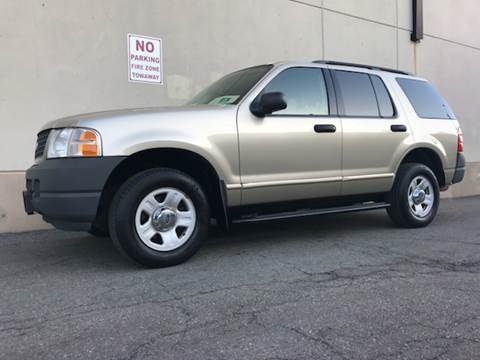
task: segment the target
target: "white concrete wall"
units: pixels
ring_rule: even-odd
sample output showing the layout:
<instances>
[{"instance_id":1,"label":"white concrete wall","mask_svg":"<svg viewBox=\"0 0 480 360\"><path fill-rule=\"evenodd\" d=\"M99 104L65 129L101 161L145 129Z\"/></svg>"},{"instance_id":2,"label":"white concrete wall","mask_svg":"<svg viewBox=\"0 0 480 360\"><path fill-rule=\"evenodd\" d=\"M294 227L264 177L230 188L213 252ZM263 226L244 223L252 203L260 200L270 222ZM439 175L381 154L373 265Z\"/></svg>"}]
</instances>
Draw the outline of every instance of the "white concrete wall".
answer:
<instances>
[{"instance_id":1,"label":"white concrete wall","mask_svg":"<svg viewBox=\"0 0 480 360\"><path fill-rule=\"evenodd\" d=\"M0 143L0 231L13 231L39 228L39 218L23 216L20 194L23 184L23 171L32 163L36 132L41 125L49 120L72 114L106 109L180 104L213 80L230 71L254 64L286 60L332 59L367 63L407 70L429 78L451 103L461 121L465 133L467 158L471 163L480 162L480 139L476 96L480 91L480 50L479 23L480 3L476 0L425 0L425 39L416 46L410 40L411 0L146 0L0 0L0 119L2 139ZM164 64L165 86L127 83L127 36L128 32L163 38L164 44ZM474 163L468 177L473 183L464 183L452 193L459 195L478 192L474 181L480 180Z\"/></svg>"}]
</instances>

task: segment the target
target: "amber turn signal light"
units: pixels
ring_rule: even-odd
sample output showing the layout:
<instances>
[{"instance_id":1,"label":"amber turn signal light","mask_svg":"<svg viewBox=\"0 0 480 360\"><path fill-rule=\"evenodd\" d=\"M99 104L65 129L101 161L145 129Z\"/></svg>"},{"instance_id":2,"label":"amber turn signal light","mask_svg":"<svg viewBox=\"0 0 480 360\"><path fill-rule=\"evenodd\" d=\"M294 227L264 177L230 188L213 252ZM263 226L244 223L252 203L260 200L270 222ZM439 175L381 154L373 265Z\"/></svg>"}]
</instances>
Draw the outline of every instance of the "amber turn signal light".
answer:
<instances>
[{"instance_id":1,"label":"amber turn signal light","mask_svg":"<svg viewBox=\"0 0 480 360\"><path fill-rule=\"evenodd\" d=\"M99 145L97 139L97 135L93 131L89 130L84 130L80 135L78 145L78 151L81 156L87 157L98 156L99 152Z\"/></svg>"}]
</instances>

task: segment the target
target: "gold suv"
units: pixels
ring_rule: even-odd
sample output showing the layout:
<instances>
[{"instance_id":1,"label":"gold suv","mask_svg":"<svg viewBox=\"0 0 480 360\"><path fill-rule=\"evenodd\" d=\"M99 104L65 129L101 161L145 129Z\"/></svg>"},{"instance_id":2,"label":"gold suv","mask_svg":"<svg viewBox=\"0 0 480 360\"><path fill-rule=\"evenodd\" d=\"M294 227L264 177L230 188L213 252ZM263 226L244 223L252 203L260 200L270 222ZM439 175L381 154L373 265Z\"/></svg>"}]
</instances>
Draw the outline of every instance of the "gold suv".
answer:
<instances>
[{"instance_id":1,"label":"gold suv","mask_svg":"<svg viewBox=\"0 0 480 360\"><path fill-rule=\"evenodd\" d=\"M228 229L232 223L254 222L314 215L385 208L394 223L406 227L424 227L434 219L439 205L439 192L463 179L465 162L461 129L449 105L427 81L400 71L362 65L323 61L308 63L284 63L256 66L229 74L207 88L182 107L121 110L74 116L47 123L38 134L34 165L26 172L25 208L27 213L41 213L46 221L61 229L87 231L96 235L110 235L119 249L131 258L146 266L159 267L181 263L194 254L206 237L212 220Z\"/></svg>"}]
</instances>

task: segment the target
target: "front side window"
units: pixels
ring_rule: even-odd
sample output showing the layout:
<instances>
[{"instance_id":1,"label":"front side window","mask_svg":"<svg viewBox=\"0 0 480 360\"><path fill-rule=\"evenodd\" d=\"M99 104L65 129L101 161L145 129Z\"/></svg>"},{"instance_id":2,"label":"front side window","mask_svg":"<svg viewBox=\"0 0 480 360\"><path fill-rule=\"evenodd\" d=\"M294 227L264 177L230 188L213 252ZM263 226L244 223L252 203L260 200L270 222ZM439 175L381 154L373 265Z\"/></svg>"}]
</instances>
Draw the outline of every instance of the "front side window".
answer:
<instances>
[{"instance_id":1,"label":"front side window","mask_svg":"<svg viewBox=\"0 0 480 360\"><path fill-rule=\"evenodd\" d=\"M272 69L273 65L263 65L238 71L225 76L202 91L196 96L188 102L188 105L198 105L202 104L219 105L225 105L238 104L245 95Z\"/></svg>"},{"instance_id":2,"label":"front side window","mask_svg":"<svg viewBox=\"0 0 480 360\"><path fill-rule=\"evenodd\" d=\"M322 69L318 68L305 68L299 67L285 70L276 76L264 89L262 93L275 92L283 92L287 104L287 108L283 110L275 112L275 115L310 116L325 116L329 114L327 90Z\"/></svg>"},{"instance_id":3,"label":"front side window","mask_svg":"<svg viewBox=\"0 0 480 360\"><path fill-rule=\"evenodd\" d=\"M343 111L341 111L341 115L351 117L379 117L379 110L375 93L369 74L348 71L334 70L335 76L343 102Z\"/></svg>"},{"instance_id":4,"label":"front side window","mask_svg":"<svg viewBox=\"0 0 480 360\"><path fill-rule=\"evenodd\" d=\"M421 118L442 119L454 119L455 115L446 101L438 93L431 84L426 81L403 78L397 78L398 83L409 100L418 116Z\"/></svg>"}]
</instances>

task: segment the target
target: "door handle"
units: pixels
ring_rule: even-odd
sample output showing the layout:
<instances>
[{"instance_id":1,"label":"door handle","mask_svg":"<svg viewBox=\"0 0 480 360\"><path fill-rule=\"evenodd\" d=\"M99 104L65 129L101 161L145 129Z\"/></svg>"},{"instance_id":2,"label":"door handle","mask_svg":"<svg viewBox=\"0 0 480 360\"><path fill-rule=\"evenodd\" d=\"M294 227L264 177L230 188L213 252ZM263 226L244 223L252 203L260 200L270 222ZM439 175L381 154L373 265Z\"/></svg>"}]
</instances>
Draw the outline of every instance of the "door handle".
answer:
<instances>
[{"instance_id":1,"label":"door handle","mask_svg":"<svg viewBox=\"0 0 480 360\"><path fill-rule=\"evenodd\" d=\"M336 131L336 126L332 124L318 124L314 126L314 131L317 133L335 133Z\"/></svg>"},{"instance_id":2,"label":"door handle","mask_svg":"<svg viewBox=\"0 0 480 360\"><path fill-rule=\"evenodd\" d=\"M407 127L404 125L391 125L391 131L394 132L405 132L407 131Z\"/></svg>"}]
</instances>

